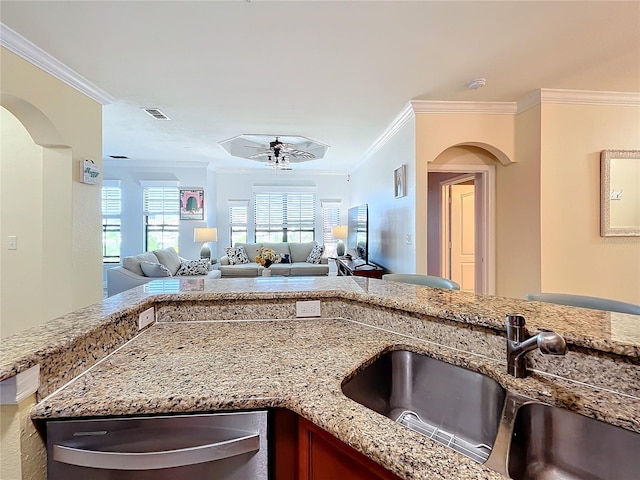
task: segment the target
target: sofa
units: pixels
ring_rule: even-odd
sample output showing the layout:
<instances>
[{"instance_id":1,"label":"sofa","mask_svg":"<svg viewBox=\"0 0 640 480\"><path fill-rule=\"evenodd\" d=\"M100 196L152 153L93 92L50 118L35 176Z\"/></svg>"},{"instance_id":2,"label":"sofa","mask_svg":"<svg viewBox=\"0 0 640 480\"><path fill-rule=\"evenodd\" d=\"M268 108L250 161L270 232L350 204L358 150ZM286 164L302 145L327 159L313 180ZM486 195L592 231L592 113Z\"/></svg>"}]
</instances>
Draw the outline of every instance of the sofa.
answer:
<instances>
[{"instance_id":1,"label":"sofa","mask_svg":"<svg viewBox=\"0 0 640 480\"><path fill-rule=\"evenodd\" d=\"M195 279L204 278L219 278L222 274L217 270L213 270L208 260L188 260L178 256L173 246L165 249L148 252L133 256L123 257L121 265L107 270L107 296L112 296L127 290L147 283L151 281L171 277Z\"/></svg>"},{"instance_id":2,"label":"sofa","mask_svg":"<svg viewBox=\"0 0 640 480\"><path fill-rule=\"evenodd\" d=\"M282 256L288 255L288 263L274 263L269 268L273 276L323 276L328 275L329 271L328 259L324 254L318 259L319 263L312 263L308 261L310 254L318 244L314 241L305 243L295 243L291 242L279 243L235 243L233 249L244 248L248 262L244 263L234 263L234 255L229 255L232 249L226 249L227 255L221 257L219 267L222 277L254 277L262 275L263 266L254 261L258 253L258 249L262 247L273 249L276 253Z\"/></svg>"}]
</instances>

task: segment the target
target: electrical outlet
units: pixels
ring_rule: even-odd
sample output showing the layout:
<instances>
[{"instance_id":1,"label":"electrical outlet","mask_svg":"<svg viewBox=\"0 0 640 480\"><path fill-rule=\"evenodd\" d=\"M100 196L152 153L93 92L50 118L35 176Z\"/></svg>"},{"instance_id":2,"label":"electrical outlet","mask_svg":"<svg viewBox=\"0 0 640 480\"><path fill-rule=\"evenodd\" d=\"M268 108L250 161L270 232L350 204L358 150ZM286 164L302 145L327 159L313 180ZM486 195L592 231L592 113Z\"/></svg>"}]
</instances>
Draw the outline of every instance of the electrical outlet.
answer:
<instances>
[{"instance_id":1,"label":"electrical outlet","mask_svg":"<svg viewBox=\"0 0 640 480\"><path fill-rule=\"evenodd\" d=\"M146 310L139 315L139 330L140 330L151 324L155 321L155 314L154 309L155 308L151 307L150 308Z\"/></svg>"},{"instance_id":2,"label":"electrical outlet","mask_svg":"<svg viewBox=\"0 0 640 480\"><path fill-rule=\"evenodd\" d=\"M320 300L315 300L311 301L296 301L296 317L317 317L321 316L321 305Z\"/></svg>"}]
</instances>

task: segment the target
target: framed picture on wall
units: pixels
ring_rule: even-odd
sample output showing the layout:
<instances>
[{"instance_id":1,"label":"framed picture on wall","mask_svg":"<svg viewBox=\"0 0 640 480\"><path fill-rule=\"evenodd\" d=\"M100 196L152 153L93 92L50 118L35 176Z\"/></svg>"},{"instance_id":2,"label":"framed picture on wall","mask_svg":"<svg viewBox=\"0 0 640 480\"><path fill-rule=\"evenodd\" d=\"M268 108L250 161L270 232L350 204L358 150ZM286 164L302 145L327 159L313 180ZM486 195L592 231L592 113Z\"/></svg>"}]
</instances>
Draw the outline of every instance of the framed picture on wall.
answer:
<instances>
[{"instance_id":1,"label":"framed picture on wall","mask_svg":"<svg viewBox=\"0 0 640 480\"><path fill-rule=\"evenodd\" d=\"M394 170L394 194L395 198L403 197L407 195L406 188L406 164L404 164Z\"/></svg>"},{"instance_id":2,"label":"framed picture on wall","mask_svg":"<svg viewBox=\"0 0 640 480\"><path fill-rule=\"evenodd\" d=\"M204 189L180 189L180 220L204 220Z\"/></svg>"}]
</instances>

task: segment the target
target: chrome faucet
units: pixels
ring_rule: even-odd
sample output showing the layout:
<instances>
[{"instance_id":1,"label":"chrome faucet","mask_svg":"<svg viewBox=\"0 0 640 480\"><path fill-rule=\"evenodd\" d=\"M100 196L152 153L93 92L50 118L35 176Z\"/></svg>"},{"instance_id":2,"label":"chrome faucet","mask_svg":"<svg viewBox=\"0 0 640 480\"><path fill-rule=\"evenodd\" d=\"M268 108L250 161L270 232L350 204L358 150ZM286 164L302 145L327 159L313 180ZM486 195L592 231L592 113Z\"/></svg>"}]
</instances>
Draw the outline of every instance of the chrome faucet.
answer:
<instances>
[{"instance_id":1,"label":"chrome faucet","mask_svg":"<svg viewBox=\"0 0 640 480\"><path fill-rule=\"evenodd\" d=\"M525 318L520 315L506 315L506 321L507 343L507 372L517 378L524 378L527 374L526 369L525 354L538 348L543 354L554 355L565 355L567 351L566 343L562 336L552 331L543 331L532 337L526 339Z\"/></svg>"}]
</instances>

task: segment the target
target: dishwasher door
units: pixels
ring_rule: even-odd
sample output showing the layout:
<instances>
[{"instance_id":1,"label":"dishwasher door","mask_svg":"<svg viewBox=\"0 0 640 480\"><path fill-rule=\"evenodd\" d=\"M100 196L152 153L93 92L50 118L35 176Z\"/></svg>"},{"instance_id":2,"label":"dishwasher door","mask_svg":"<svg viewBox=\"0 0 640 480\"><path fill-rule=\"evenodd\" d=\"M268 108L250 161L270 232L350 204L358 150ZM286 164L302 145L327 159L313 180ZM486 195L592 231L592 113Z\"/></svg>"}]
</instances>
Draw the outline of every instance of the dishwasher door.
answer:
<instances>
[{"instance_id":1,"label":"dishwasher door","mask_svg":"<svg viewBox=\"0 0 640 480\"><path fill-rule=\"evenodd\" d=\"M47 425L48 480L112 480L268 480L267 411L245 412L195 415L137 417L106 419L49 421Z\"/></svg>"}]
</instances>

